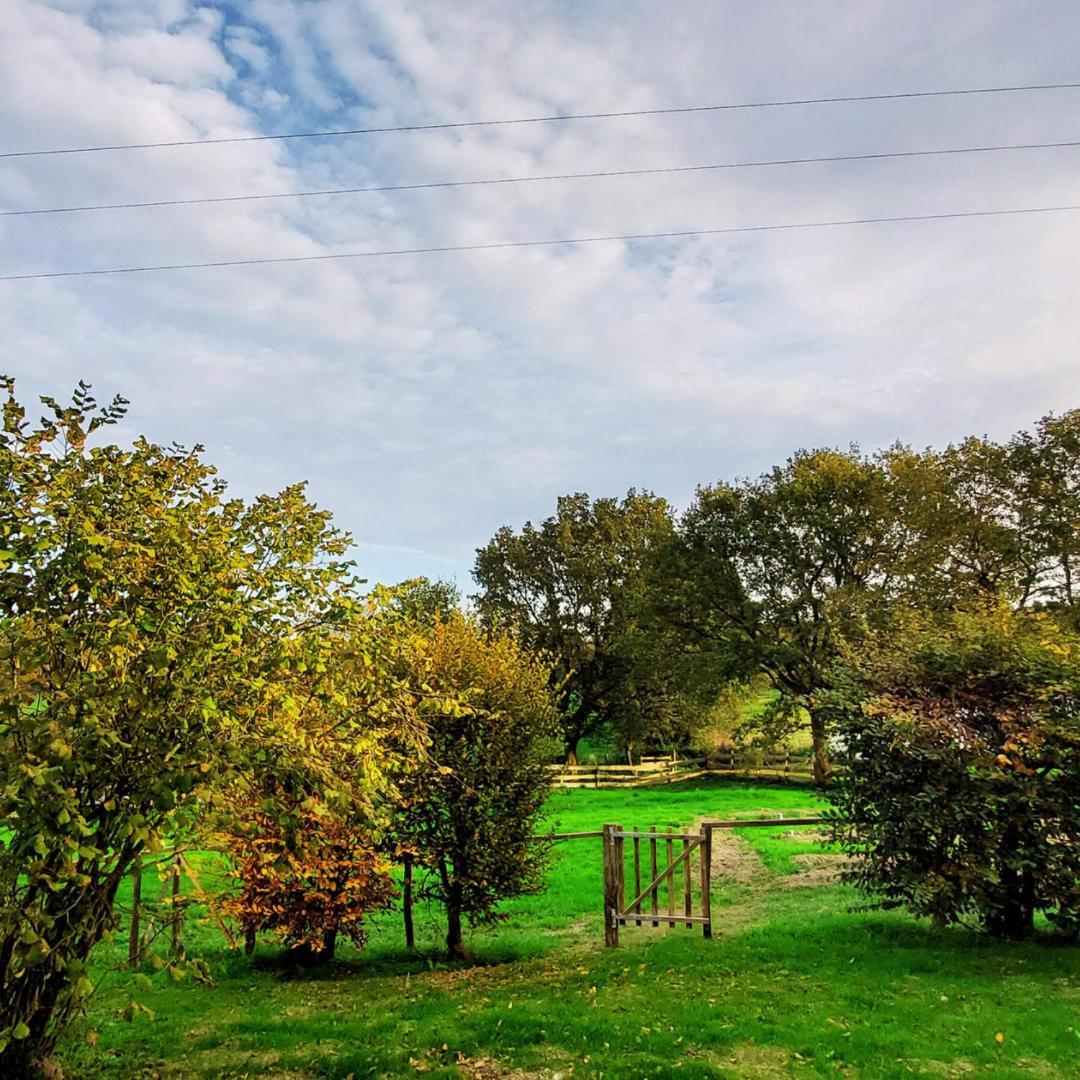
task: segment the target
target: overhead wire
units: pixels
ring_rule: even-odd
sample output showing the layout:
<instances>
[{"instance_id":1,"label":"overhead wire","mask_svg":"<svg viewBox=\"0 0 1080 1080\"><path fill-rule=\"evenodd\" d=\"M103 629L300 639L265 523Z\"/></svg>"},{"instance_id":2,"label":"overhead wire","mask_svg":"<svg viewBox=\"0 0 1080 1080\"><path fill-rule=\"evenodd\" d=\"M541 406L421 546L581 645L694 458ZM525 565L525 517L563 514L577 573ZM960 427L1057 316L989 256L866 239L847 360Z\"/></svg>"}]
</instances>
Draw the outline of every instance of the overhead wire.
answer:
<instances>
[{"instance_id":1,"label":"overhead wire","mask_svg":"<svg viewBox=\"0 0 1080 1080\"><path fill-rule=\"evenodd\" d=\"M510 118L314 130L294 132L181 139L0 151L0 159L24 158L139 150L371 135L376 134L474 129L499 126L558 123L586 120L602 120L639 117L712 113L716 112L879 101L890 101L1079 89L1080 81L867 94L858 94L701 105L541 115Z\"/></svg>"},{"instance_id":2,"label":"overhead wire","mask_svg":"<svg viewBox=\"0 0 1080 1080\"><path fill-rule=\"evenodd\" d=\"M929 214L899 215L801 222L677 230L649 233L637 233L434 246L424 247L223 260L0 275L0 282L150 273L184 270L320 262L325 261L562 246L615 242L630 242L708 236L761 233L877 224L921 222L1044 214L1080 211L1080 204L989 210L958 211Z\"/></svg>"},{"instance_id":3,"label":"overhead wire","mask_svg":"<svg viewBox=\"0 0 1080 1080\"><path fill-rule=\"evenodd\" d=\"M209 205L374 193L386 193L608 178L669 175L701 172L828 163L858 162L1080 147L1080 140L1054 142L1006 144L920 150L833 155L678 166L606 170L569 173L333 188L311 190L91 204L56 207L0 210L0 217L52 215L182 206Z\"/></svg>"}]
</instances>

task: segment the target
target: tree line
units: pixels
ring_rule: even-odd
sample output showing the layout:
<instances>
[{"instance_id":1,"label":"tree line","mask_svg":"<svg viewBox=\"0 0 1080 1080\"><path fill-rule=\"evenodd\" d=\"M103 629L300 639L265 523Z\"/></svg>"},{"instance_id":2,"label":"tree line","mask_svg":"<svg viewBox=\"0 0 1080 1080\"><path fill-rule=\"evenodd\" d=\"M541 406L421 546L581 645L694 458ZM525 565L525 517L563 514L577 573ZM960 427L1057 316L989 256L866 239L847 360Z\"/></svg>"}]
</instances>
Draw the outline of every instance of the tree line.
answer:
<instances>
[{"instance_id":1,"label":"tree line","mask_svg":"<svg viewBox=\"0 0 1080 1080\"><path fill-rule=\"evenodd\" d=\"M895 445L871 455L856 448L803 450L759 477L701 487L681 517L658 496L631 490L624 499L561 498L553 516L515 532L505 527L476 555L477 607L489 624L514 626L529 644L555 654L565 759L574 762L580 740L604 724L626 747L684 741L696 714L735 698L746 685L772 688L767 706L742 717L742 734L764 745L806 728L812 745L814 777L832 802L831 835L854 860L846 878L882 906L901 906L941 923L970 922L999 937L1030 935L1040 913L1065 934L1080 926L1080 410L1045 418L1003 442L975 436L940 450Z\"/></svg>"},{"instance_id":2,"label":"tree line","mask_svg":"<svg viewBox=\"0 0 1080 1080\"><path fill-rule=\"evenodd\" d=\"M804 725L812 738L815 778L825 780L830 770L828 712L821 703L848 649L904 610L940 613L985 601L1018 611L1046 611L1074 627L1080 566L1080 410L1048 417L1003 443L975 436L939 451L896 445L872 455L853 448L800 451L759 477L701 487L681 517L664 498L632 489L622 500L574 494L559 499L554 515L518 530L503 528L476 554L477 608L490 624L513 625L530 645L554 655L566 761L574 763L580 739L606 725L628 747L679 741L692 717L732 685L766 677L777 696L755 721L758 738L777 739Z\"/></svg>"}]
</instances>

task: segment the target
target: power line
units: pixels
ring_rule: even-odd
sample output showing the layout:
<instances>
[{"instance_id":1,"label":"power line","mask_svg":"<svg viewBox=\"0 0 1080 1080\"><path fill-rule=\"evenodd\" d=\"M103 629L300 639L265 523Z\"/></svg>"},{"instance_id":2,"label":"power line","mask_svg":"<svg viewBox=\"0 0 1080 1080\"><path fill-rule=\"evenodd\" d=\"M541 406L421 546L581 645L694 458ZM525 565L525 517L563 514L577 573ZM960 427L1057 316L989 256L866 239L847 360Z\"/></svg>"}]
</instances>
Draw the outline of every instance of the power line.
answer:
<instances>
[{"instance_id":1,"label":"power line","mask_svg":"<svg viewBox=\"0 0 1080 1080\"><path fill-rule=\"evenodd\" d=\"M465 129L512 125L686 114L783 107L1012 93L1080 88L1080 82L1053 83L839 96L631 110L546 115L500 119L306 131L286 133L130 143L1 152L0 159L151 149L393 133Z\"/></svg>"},{"instance_id":2,"label":"power line","mask_svg":"<svg viewBox=\"0 0 1080 1080\"><path fill-rule=\"evenodd\" d=\"M16 281L201 269L401 256L576 245L622 241L642 241L716 235L742 234L876 224L917 222L998 217L1080 211L1080 204L995 210L983 210L914 215L903 215L791 223L680 230L674 231L537 240L529 240L321 254L317 255L271 257L154 265L8 275L0 275L0 281Z\"/></svg>"},{"instance_id":3,"label":"power line","mask_svg":"<svg viewBox=\"0 0 1080 1080\"><path fill-rule=\"evenodd\" d=\"M50 215L119 210L217 204L371 193L382 193L607 178L664 175L751 168L930 157L940 156L1080 147L1080 140L1058 142L994 145L924 150L835 155L635 169L626 169L557 174L324 189L306 191L191 198L7 210L0 211L0 217Z\"/></svg>"}]
</instances>

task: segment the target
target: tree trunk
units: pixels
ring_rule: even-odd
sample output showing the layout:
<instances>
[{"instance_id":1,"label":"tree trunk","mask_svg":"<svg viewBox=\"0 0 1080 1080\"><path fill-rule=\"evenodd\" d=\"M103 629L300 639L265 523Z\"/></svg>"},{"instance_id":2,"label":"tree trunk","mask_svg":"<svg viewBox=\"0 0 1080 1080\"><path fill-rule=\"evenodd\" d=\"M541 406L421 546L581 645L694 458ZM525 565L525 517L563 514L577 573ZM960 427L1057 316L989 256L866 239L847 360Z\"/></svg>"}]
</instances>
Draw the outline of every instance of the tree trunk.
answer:
<instances>
[{"instance_id":1,"label":"tree trunk","mask_svg":"<svg viewBox=\"0 0 1080 1080\"><path fill-rule=\"evenodd\" d=\"M33 1047L26 1045L29 1040L23 1041L12 1040L0 1054L0 1074L7 1080L60 1080L64 1074L57 1062L49 1055L43 1055Z\"/></svg>"},{"instance_id":2,"label":"tree trunk","mask_svg":"<svg viewBox=\"0 0 1080 1080\"><path fill-rule=\"evenodd\" d=\"M816 784L823 784L828 781L832 773L832 769L828 754L827 735L824 718L817 712L810 708L810 725L812 745L812 755L813 777Z\"/></svg>"},{"instance_id":3,"label":"tree trunk","mask_svg":"<svg viewBox=\"0 0 1080 1080\"><path fill-rule=\"evenodd\" d=\"M1035 896L1034 880L1029 868L1018 869L1008 864L1017 854L1021 846L1021 838L1015 826L1009 825L1004 832L1001 853L1004 861L999 870L1002 901L1001 907L986 918L986 928L991 935L1002 938L1021 939L1028 937L1034 932Z\"/></svg>"},{"instance_id":4,"label":"tree trunk","mask_svg":"<svg viewBox=\"0 0 1080 1080\"><path fill-rule=\"evenodd\" d=\"M319 957L320 961L330 963L334 958L336 949L337 931L336 927L325 929L323 936L323 946Z\"/></svg>"},{"instance_id":5,"label":"tree trunk","mask_svg":"<svg viewBox=\"0 0 1080 1080\"><path fill-rule=\"evenodd\" d=\"M460 907L448 901L447 908L447 954L452 959L459 959L465 957L465 951L463 941L462 919Z\"/></svg>"},{"instance_id":6,"label":"tree trunk","mask_svg":"<svg viewBox=\"0 0 1080 1080\"><path fill-rule=\"evenodd\" d=\"M578 765L577 748L580 739L576 734L567 732L564 736L564 759L566 765Z\"/></svg>"}]
</instances>

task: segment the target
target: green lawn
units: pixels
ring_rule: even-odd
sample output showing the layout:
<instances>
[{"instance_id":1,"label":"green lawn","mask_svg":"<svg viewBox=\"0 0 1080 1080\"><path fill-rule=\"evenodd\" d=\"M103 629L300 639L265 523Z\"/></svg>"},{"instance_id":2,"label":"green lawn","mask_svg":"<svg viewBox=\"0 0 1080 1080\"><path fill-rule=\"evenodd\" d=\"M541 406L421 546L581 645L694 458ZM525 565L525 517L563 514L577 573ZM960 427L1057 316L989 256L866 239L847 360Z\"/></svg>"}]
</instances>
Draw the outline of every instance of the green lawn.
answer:
<instances>
[{"instance_id":1,"label":"green lawn","mask_svg":"<svg viewBox=\"0 0 1080 1080\"><path fill-rule=\"evenodd\" d=\"M111 970L127 948L122 934L99 959L103 980L88 1023L99 1036L92 1048L78 1031L63 1048L64 1063L76 1076L93 1077L425 1077L717 1077L1075 1077L1080 1075L1080 950L1043 940L1017 945L993 944L961 929L937 931L898 913L851 912L859 897L844 887L819 880L820 848L797 830L744 830L729 840L733 878L714 887L715 940L705 941L698 931L629 928L618 951L602 948L599 840L570 841L558 848L545 893L507 905L507 922L472 934L477 967L452 969L431 959L442 931L437 911L419 911L420 956L405 956L397 912L379 919L364 953L348 953L329 971L282 980L268 941L254 961L227 950L212 924L197 922L186 930L188 946L211 962L216 984L209 988L154 975L150 991L133 986L130 974ZM560 831L585 831L613 821L628 826L685 826L697 820L812 808L815 800L805 787L717 781L663 788L557 792L552 797L551 818ZM155 1019L126 1022L118 1015L133 995L153 1011Z\"/></svg>"}]
</instances>

